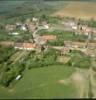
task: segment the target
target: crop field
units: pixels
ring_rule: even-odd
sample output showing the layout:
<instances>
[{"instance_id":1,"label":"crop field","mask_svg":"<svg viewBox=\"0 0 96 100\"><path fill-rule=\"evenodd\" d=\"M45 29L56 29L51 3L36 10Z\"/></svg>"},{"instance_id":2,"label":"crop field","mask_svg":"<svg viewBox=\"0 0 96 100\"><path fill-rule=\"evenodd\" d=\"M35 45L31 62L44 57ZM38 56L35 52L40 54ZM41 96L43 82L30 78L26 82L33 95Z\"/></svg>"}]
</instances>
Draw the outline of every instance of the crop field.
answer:
<instances>
[{"instance_id":1,"label":"crop field","mask_svg":"<svg viewBox=\"0 0 96 100\"><path fill-rule=\"evenodd\" d=\"M96 7L96 2L92 3L94 2L69 2L71 3L67 4L66 8L65 6L64 9L62 9L54 13L52 16L68 17L72 17L84 19L91 19L92 18L96 19L96 9L95 11Z\"/></svg>"}]
</instances>

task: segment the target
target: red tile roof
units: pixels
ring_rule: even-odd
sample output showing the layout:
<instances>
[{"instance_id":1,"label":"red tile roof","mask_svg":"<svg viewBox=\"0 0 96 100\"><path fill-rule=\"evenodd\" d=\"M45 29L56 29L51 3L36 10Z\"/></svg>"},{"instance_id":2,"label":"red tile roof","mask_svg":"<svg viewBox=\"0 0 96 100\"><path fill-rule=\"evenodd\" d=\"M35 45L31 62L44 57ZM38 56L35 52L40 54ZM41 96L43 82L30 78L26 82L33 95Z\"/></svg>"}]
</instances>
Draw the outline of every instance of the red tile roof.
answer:
<instances>
[{"instance_id":1,"label":"red tile roof","mask_svg":"<svg viewBox=\"0 0 96 100\"><path fill-rule=\"evenodd\" d=\"M36 44L28 43L23 43L23 45L22 46L26 48L36 48Z\"/></svg>"},{"instance_id":2,"label":"red tile roof","mask_svg":"<svg viewBox=\"0 0 96 100\"><path fill-rule=\"evenodd\" d=\"M48 41L49 40L56 40L56 36L54 35L43 35L45 36L41 36L41 38Z\"/></svg>"},{"instance_id":3,"label":"red tile roof","mask_svg":"<svg viewBox=\"0 0 96 100\"><path fill-rule=\"evenodd\" d=\"M18 43L14 46L24 48L31 48L29 49L33 48L36 48L38 46L36 44L28 43Z\"/></svg>"}]
</instances>

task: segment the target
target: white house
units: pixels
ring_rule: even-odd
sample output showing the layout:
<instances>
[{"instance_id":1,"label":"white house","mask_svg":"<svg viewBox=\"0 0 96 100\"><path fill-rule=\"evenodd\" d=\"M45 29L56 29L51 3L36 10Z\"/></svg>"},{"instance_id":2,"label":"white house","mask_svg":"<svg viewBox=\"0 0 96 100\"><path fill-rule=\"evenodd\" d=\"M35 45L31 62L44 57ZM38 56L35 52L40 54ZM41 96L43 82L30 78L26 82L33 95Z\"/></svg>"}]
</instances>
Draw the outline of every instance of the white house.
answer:
<instances>
[{"instance_id":1,"label":"white house","mask_svg":"<svg viewBox=\"0 0 96 100\"><path fill-rule=\"evenodd\" d=\"M87 32L83 33L87 36L90 34Z\"/></svg>"},{"instance_id":2,"label":"white house","mask_svg":"<svg viewBox=\"0 0 96 100\"><path fill-rule=\"evenodd\" d=\"M25 26L21 26L21 30L26 31L27 31L27 28Z\"/></svg>"},{"instance_id":3,"label":"white house","mask_svg":"<svg viewBox=\"0 0 96 100\"><path fill-rule=\"evenodd\" d=\"M35 50L37 46L35 45L37 44L27 43L16 43L14 48L16 49L25 50L29 50L27 51L34 50Z\"/></svg>"},{"instance_id":4,"label":"white house","mask_svg":"<svg viewBox=\"0 0 96 100\"><path fill-rule=\"evenodd\" d=\"M34 21L38 21L38 18L33 17L32 20Z\"/></svg>"},{"instance_id":5,"label":"white house","mask_svg":"<svg viewBox=\"0 0 96 100\"><path fill-rule=\"evenodd\" d=\"M47 24L43 26L47 29L49 29L49 25Z\"/></svg>"},{"instance_id":6,"label":"white house","mask_svg":"<svg viewBox=\"0 0 96 100\"><path fill-rule=\"evenodd\" d=\"M9 35L19 35L19 33L17 32L11 32L13 33L9 33Z\"/></svg>"},{"instance_id":7,"label":"white house","mask_svg":"<svg viewBox=\"0 0 96 100\"><path fill-rule=\"evenodd\" d=\"M75 25L73 26L72 27L73 30L77 30L79 28Z\"/></svg>"}]
</instances>

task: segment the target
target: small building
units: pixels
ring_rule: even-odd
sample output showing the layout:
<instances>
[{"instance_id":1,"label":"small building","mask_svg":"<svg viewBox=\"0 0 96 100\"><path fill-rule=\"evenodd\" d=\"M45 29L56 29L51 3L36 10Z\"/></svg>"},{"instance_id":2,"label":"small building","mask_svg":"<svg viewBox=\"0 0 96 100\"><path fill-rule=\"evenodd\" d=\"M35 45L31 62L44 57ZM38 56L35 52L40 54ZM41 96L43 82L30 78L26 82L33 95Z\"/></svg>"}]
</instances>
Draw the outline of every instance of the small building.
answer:
<instances>
[{"instance_id":1,"label":"small building","mask_svg":"<svg viewBox=\"0 0 96 100\"><path fill-rule=\"evenodd\" d=\"M26 26L22 25L20 29L24 31L28 31L27 30Z\"/></svg>"},{"instance_id":2,"label":"small building","mask_svg":"<svg viewBox=\"0 0 96 100\"><path fill-rule=\"evenodd\" d=\"M68 54L70 52L70 48L66 47L65 46L62 50L61 48L61 56L64 55Z\"/></svg>"},{"instance_id":3,"label":"small building","mask_svg":"<svg viewBox=\"0 0 96 100\"><path fill-rule=\"evenodd\" d=\"M92 28L87 26L88 25L85 25L81 26L81 30L85 36L86 34L87 36L93 32L93 29Z\"/></svg>"},{"instance_id":4,"label":"small building","mask_svg":"<svg viewBox=\"0 0 96 100\"><path fill-rule=\"evenodd\" d=\"M16 29L16 25L6 25L5 28L7 31L12 31Z\"/></svg>"},{"instance_id":5,"label":"small building","mask_svg":"<svg viewBox=\"0 0 96 100\"><path fill-rule=\"evenodd\" d=\"M16 49L25 50L30 50L28 51L32 50L35 50L37 46L36 44L28 43L16 43L14 48Z\"/></svg>"},{"instance_id":6,"label":"small building","mask_svg":"<svg viewBox=\"0 0 96 100\"><path fill-rule=\"evenodd\" d=\"M72 41L64 41L64 46L67 47L71 47L72 45Z\"/></svg>"},{"instance_id":7,"label":"small building","mask_svg":"<svg viewBox=\"0 0 96 100\"><path fill-rule=\"evenodd\" d=\"M47 24L43 26L47 29L49 29L49 25Z\"/></svg>"},{"instance_id":8,"label":"small building","mask_svg":"<svg viewBox=\"0 0 96 100\"><path fill-rule=\"evenodd\" d=\"M47 21L43 21L42 23L41 21L41 25L47 29L49 29L49 25Z\"/></svg>"},{"instance_id":9,"label":"small building","mask_svg":"<svg viewBox=\"0 0 96 100\"><path fill-rule=\"evenodd\" d=\"M96 57L96 50L87 49L85 53L87 55L92 57Z\"/></svg>"},{"instance_id":10,"label":"small building","mask_svg":"<svg viewBox=\"0 0 96 100\"><path fill-rule=\"evenodd\" d=\"M72 26L73 31L74 30L77 30L79 28L77 27L79 26L76 25Z\"/></svg>"},{"instance_id":11,"label":"small building","mask_svg":"<svg viewBox=\"0 0 96 100\"><path fill-rule=\"evenodd\" d=\"M19 35L19 33L17 32L10 32L9 35Z\"/></svg>"},{"instance_id":12,"label":"small building","mask_svg":"<svg viewBox=\"0 0 96 100\"><path fill-rule=\"evenodd\" d=\"M80 29L84 31L85 29L86 31L87 25L82 25L81 24Z\"/></svg>"},{"instance_id":13,"label":"small building","mask_svg":"<svg viewBox=\"0 0 96 100\"><path fill-rule=\"evenodd\" d=\"M84 30L85 34L87 31L87 33L91 33L92 31L93 30L89 27L88 27Z\"/></svg>"},{"instance_id":14,"label":"small building","mask_svg":"<svg viewBox=\"0 0 96 100\"><path fill-rule=\"evenodd\" d=\"M18 27L22 26L22 23L20 22L16 22L16 27Z\"/></svg>"},{"instance_id":15,"label":"small building","mask_svg":"<svg viewBox=\"0 0 96 100\"><path fill-rule=\"evenodd\" d=\"M7 46L14 46L14 42L12 41L2 41L1 40L0 45Z\"/></svg>"},{"instance_id":16,"label":"small building","mask_svg":"<svg viewBox=\"0 0 96 100\"><path fill-rule=\"evenodd\" d=\"M38 18L34 17L33 16L32 21L36 21L34 22L38 21Z\"/></svg>"},{"instance_id":17,"label":"small building","mask_svg":"<svg viewBox=\"0 0 96 100\"><path fill-rule=\"evenodd\" d=\"M69 20L64 22L64 26L70 27L75 26L77 26L77 23L76 22L72 20Z\"/></svg>"},{"instance_id":18,"label":"small building","mask_svg":"<svg viewBox=\"0 0 96 100\"><path fill-rule=\"evenodd\" d=\"M31 21L30 17L29 19L28 17L25 21L26 24L30 23Z\"/></svg>"},{"instance_id":19,"label":"small building","mask_svg":"<svg viewBox=\"0 0 96 100\"><path fill-rule=\"evenodd\" d=\"M71 41L64 41L64 45L65 47L74 48L84 48L86 43L85 42L81 42L75 41L77 42Z\"/></svg>"},{"instance_id":20,"label":"small building","mask_svg":"<svg viewBox=\"0 0 96 100\"><path fill-rule=\"evenodd\" d=\"M57 37L54 35L44 35L40 37L42 38L42 39L46 41L51 41L49 40L53 41L51 40L56 40Z\"/></svg>"},{"instance_id":21,"label":"small building","mask_svg":"<svg viewBox=\"0 0 96 100\"><path fill-rule=\"evenodd\" d=\"M34 32L36 30L37 26L32 23L28 24L27 26L30 32Z\"/></svg>"}]
</instances>

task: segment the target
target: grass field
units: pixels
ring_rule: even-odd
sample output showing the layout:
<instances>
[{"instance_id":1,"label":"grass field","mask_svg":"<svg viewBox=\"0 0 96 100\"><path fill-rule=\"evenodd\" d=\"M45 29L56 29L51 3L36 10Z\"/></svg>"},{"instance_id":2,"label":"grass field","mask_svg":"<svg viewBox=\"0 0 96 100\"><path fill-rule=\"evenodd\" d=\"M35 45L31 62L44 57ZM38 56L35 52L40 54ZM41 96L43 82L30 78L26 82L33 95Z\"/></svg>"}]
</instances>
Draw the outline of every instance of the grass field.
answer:
<instances>
[{"instance_id":1,"label":"grass field","mask_svg":"<svg viewBox=\"0 0 96 100\"><path fill-rule=\"evenodd\" d=\"M64 80L68 78L74 71L75 73L75 69L73 68L69 68L71 67L56 65L58 66L54 66L39 68L33 69L26 71L24 77L18 82L16 84L13 88L9 89L3 88L5 87L0 87L0 98L11 98L9 99L16 98L14 99L19 98L17 99L23 98L21 99L28 98L70 98L78 96L77 91L74 85L72 84L65 84L61 82L60 84L60 80Z\"/></svg>"},{"instance_id":2,"label":"grass field","mask_svg":"<svg viewBox=\"0 0 96 100\"><path fill-rule=\"evenodd\" d=\"M65 9L62 9L54 13L52 16L68 17L72 17L84 19L88 19L95 18L96 20L96 9L95 11L96 7L96 2L71 2L65 7L63 8Z\"/></svg>"}]
</instances>

